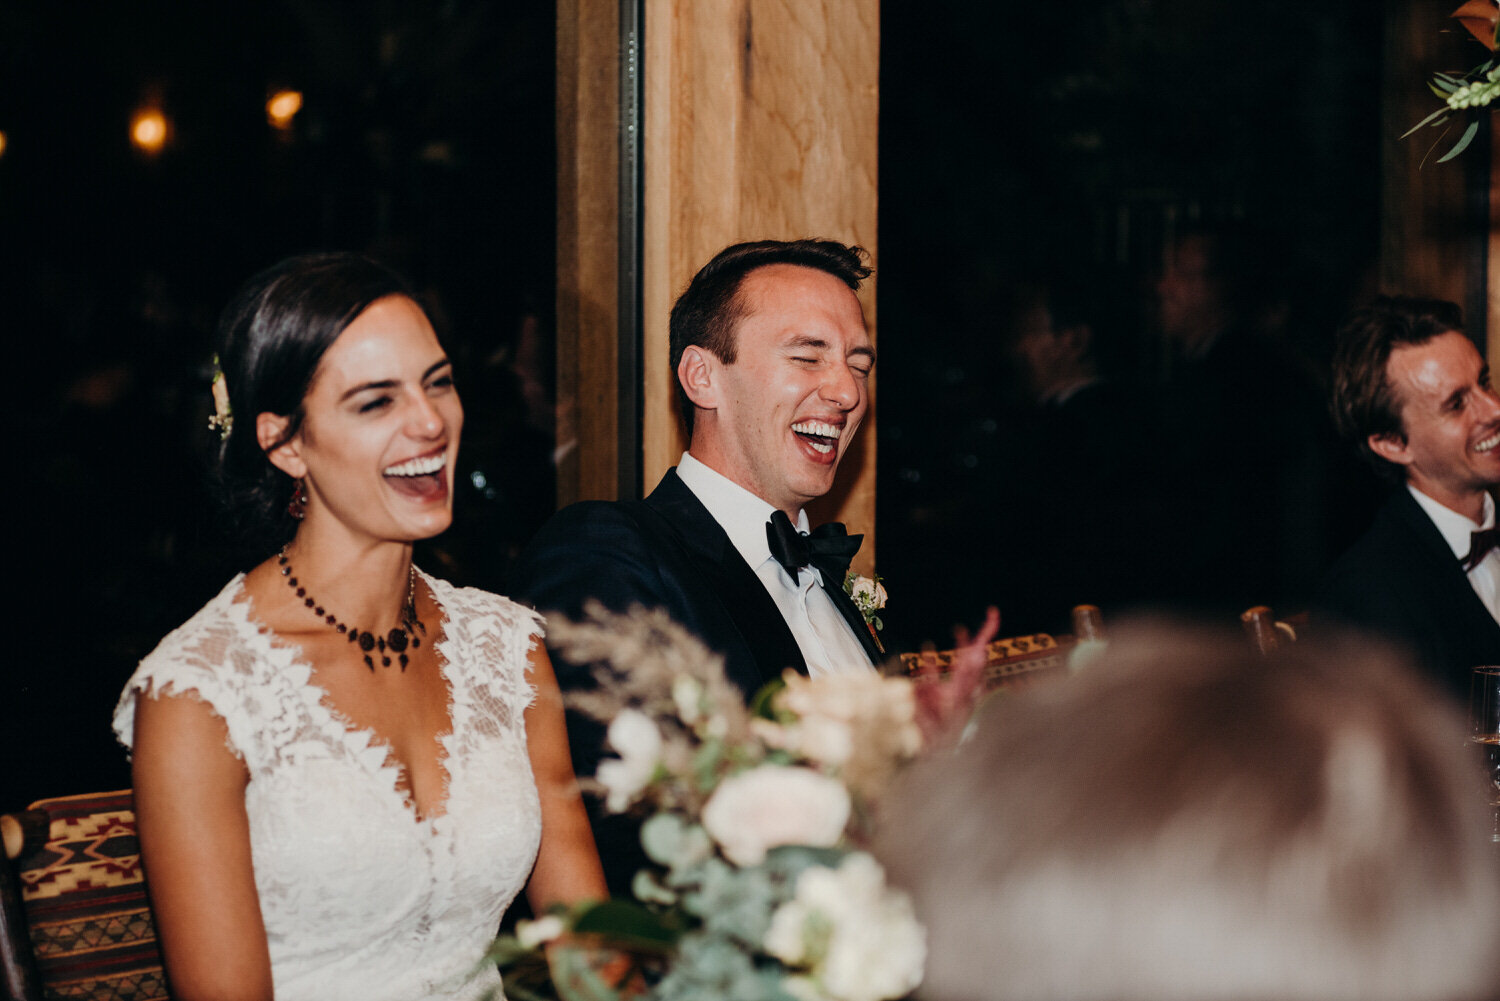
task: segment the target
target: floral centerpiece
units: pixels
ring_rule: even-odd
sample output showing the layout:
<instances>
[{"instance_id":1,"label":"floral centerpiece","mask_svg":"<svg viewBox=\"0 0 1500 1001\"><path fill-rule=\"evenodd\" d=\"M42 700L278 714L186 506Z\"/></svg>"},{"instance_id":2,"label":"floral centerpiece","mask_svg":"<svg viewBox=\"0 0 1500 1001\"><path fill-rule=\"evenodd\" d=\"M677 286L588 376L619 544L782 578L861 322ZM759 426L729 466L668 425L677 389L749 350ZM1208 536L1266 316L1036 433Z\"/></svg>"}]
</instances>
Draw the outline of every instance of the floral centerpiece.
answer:
<instances>
[{"instance_id":1,"label":"floral centerpiece","mask_svg":"<svg viewBox=\"0 0 1500 1001\"><path fill-rule=\"evenodd\" d=\"M1467 117L1468 124L1458 140L1437 162L1444 162L1457 156L1469 146L1479 129L1480 118L1500 94L1500 57L1495 54L1500 38L1500 4L1495 0L1468 0L1450 15L1458 21L1492 54L1485 61L1462 75L1438 72L1429 83L1430 89L1444 104L1403 135L1403 139L1427 126L1446 129L1450 120L1456 115Z\"/></svg>"},{"instance_id":2,"label":"floral centerpiece","mask_svg":"<svg viewBox=\"0 0 1500 1001\"><path fill-rule=\"evenodd\" d=\"M923 745L911 682L864 672L811 679L790 672L746 707L742 694L725 679L722 659L659 611L611 614L593 606L582 623L552 623L549 641L573 662L594 664L598 688L568 695L572 708L607 725L607 741L614 753L585 784L604 797L608 810L642 814L641 845L653 865L635 876L633 901L612 901L519 924L516 936L499 941L495 955L512 968L505 988L514 1001L537 997L537 982L520 976L544 944L549 950L554 988L563 999L609 999L632 994L662 1001L781 999L785 1001L881 1001L906 996L921 982L925 937L905 895L886 885L879 863L858 847L869 829L874 803L891 778ZM624 948L638 965L634 975L604 977L598 966L600 945Z\"/></svg>"}]
</instances>

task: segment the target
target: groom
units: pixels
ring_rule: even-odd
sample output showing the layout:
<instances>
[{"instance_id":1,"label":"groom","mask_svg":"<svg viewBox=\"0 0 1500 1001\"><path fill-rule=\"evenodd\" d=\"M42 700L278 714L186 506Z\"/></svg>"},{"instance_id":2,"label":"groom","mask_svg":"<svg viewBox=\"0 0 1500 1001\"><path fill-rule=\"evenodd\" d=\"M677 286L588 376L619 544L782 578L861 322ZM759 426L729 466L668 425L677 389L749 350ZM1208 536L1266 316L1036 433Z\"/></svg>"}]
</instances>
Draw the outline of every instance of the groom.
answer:
<instances>
[{"instance_id":1,"label":"groom","mask_svg":"<svg viewBox=\"0 0 1500 1001\"><path fill-rule=\"evenodd\" d=\"M828 240L746 242L724 249L699 271L670 313L670 352L690 438L688 450L643 502L579 502L554 515L523 554L517 569L516 592L542 611L577 617L590 597L617 611L660 607L725 658L727 675L748 697L788 667L812 674L871 670L882 651L842 588L843 575L860 541L830 524L809 535L804 504L826 493L868 407L869 378L875 357L855 291L870 272L862 250ZM558 663L562 686L588 683L585 669Z\"/></svg>"}]
</instances>

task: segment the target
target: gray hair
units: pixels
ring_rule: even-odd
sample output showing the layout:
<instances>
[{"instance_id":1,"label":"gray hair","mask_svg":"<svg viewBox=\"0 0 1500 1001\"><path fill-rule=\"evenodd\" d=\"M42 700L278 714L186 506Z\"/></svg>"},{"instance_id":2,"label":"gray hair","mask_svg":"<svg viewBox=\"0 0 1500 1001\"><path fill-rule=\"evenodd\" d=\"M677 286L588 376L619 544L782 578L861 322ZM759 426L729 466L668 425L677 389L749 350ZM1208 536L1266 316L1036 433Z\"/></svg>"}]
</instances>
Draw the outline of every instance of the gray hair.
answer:
<instances>
[{"instance_id":1,"label":"gray hair","mask_svg":"<svg viewBox=\"0 0 1500 1001\"><path fill-rule=\"evenodd\" d=\"M1492 998L1500 981L1500 850L1488 842L1481 775L1464 752L1465 723L1387 649L1348 637L1296 644L1265 659L1251 651L1241 636L1159 625L1117 629L1106 654L1076 678L995 700L982 716L977 735L957 753L921 763L883 805L876 849L895 883L908 889L929 936L928 975L919 996L930 1001L1447 1001Z\"/></svg>"}]
</instances>

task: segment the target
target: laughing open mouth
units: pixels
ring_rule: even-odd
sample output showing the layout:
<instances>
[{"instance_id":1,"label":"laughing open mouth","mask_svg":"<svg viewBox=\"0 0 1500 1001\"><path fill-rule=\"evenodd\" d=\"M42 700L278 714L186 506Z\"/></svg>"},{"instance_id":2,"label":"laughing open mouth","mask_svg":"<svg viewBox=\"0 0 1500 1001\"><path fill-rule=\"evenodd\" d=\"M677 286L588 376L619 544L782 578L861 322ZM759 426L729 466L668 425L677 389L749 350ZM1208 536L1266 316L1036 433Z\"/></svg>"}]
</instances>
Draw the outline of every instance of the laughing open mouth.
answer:
<instances>
[{"instance_id":1,"label":"laughing open mouth","mask_svg":"<svg viewBox=\"0 0 1500 1001\"><path fill-rule=\"evenodd\" d=\"M805 421L792 424L792 430L815 450L823 454L833 453L842 435L843 428L838 426L819 421Z\"/></svg>"},{"instance_id":2,"label":"laughing open mouth","mask_svg":"<svg viewBox=\"0 0 1500 1001\"><path fill-rule=\"evenodd\" d=\"M1491 452L1500 443L1500 431L1497 432L1475 444L1475 451L1483 453Z\"/></svg>"},{"instance_id":3,"label":"laughing open mouth","mask_svg":"<svg viewBox=\"0 0 1500 1001\"><path fill-rule=\"evenodd\" d=\"M444 451L433 455L418 457L388 466L382 471L387 483L399 493L426 502L447 497L448 487L446 478L443 474L447 464L447 456Z\"/></svg>"},{"instance_id":4,"label":"laughing open mouth","mask_svg":"<svg viewBox=\"0 0 1500 1001\"><path fill-rule=\"evenodd\" d=\"M446 467L447 459L445 452L427 457L419 457L385 468L382 474L388 477L415 477L433 475Z\"/></svg>"}]
</instances>

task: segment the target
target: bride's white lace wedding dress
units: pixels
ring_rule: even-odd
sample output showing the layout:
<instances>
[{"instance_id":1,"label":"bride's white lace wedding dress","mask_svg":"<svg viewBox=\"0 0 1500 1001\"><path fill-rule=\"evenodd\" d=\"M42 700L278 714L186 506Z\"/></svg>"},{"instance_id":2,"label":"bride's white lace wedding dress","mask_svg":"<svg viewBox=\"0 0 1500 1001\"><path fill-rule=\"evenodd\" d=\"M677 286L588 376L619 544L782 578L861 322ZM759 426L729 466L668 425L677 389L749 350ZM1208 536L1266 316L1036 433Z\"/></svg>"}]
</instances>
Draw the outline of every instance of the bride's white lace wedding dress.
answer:
<instances>
[{"instance_id":1,"label":"bride's white lace wedding dress","mask_svg":"<svg viewBox=\"0 0 1500 1001\"><path fill-rule=\"evenodd\" d=\"M113 719L116 733L128 748L132 743L135 701L144 693L192 693L207 703L227 724L230 745L251 774L246 797L256 885L270 949L277 1001L464 999L498 996L499 979L492 964L478 965L505 909L528 878L540 841L540 811L526 747L523 714L534 693L525 677L526 655L539 636L539 619L528 609L495 595L459 587L422 575L444 613L437 650L450 691L453 733L443 738L448 781L445 813L420 821L398 783L399 769L369 731L354 730L327 705L297 649L280 643L252 618L241 575L143 660L123 693Z\"/></svg>"}]
</instances>

